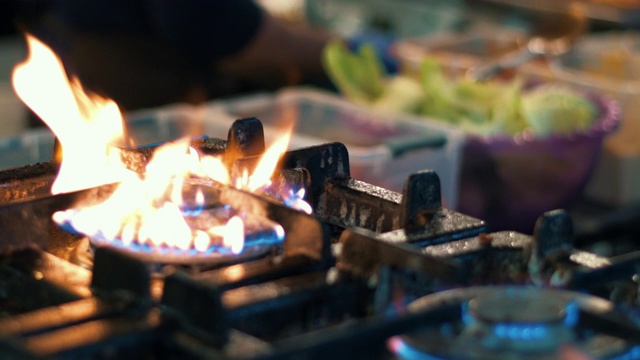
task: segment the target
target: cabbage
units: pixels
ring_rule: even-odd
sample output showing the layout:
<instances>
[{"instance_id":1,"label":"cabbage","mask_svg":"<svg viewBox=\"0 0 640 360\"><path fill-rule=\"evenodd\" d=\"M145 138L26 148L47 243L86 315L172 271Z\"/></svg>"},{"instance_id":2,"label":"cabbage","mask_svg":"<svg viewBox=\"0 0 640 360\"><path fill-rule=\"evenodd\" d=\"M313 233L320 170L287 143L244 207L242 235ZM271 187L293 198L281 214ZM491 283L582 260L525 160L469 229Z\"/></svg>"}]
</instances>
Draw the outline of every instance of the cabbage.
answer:
<instances>
[{"instance_id":1,"label":"cabbage","mask_svg":"<svg viewBox=\"0 0 640 360\"><path fill-rule=\"evenodd\" d=\"M597 115L597 110L593 104L587 99L568 88L551 84L536 88L524 96L522 102L523 115L528 125L534 134L541 136L545 136L556 133L559 134L564 134L579 130L585 130L589 128Z\"/></svg>"}]
</instances>

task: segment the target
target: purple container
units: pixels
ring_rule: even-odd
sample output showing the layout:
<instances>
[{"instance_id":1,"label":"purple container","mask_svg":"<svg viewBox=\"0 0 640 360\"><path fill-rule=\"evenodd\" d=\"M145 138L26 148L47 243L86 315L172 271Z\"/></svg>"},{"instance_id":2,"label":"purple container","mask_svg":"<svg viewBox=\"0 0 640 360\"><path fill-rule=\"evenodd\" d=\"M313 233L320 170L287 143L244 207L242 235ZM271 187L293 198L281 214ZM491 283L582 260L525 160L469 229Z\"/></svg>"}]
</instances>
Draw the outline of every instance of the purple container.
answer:
<instances>
[{"instance_id":1,"label":"purple container","mask_svg":"<svg viewBox=\"0 0 640 360\"><path fill-rule=\"evenodd\" d=\"M599 96L587 95L599 109L599 118L589 130L567 134L538 138L519 135L515 137L501 136L487 137L469 136L466 141L463 156L457 209L463 213L478 217L486 221L492 231L505 230L514 230L529 234L533 231L535 220L546 211L569 207L582 193L598 159L605 136L617 128L620 117L620 111L616 102Z\"/></svg>"}]
</instances>

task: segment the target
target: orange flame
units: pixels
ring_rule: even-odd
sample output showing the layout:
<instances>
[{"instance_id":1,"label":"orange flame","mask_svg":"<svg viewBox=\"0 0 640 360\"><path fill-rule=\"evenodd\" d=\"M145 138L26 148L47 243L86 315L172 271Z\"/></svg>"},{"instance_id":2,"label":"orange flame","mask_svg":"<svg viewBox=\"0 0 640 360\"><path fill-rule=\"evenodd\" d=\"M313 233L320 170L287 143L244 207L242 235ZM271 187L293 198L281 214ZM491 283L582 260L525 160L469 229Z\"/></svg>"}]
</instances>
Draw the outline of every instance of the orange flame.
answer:
<instances>
[{"instance_id":1,"label":"orange flame","mask_svg":"<svg viewBox=\"0 0 640 360\"><path fill-rule=\"evenodd\" d=\"M27 40L30 51L27 60L14 68L12 79L15 92L37 115L44 120L61 142L64 160L52 189L54 194L88 188L114 182L120 179L125 168L119 160L119 155L104 145L122 140L123 128L122 118L117 105L112 101L95 95L91 96L84 93L77 78L68 81L61 62L49 48L33 36L27 35ZM82 169L82 176L78 176L77 169Z\"/></svg>"},{"instance_id":2,"label":"orange flame","mask_svg":"<svg viewBox=\"0 0 640 360\"><path fill-rule=\"evenodd\" d=\"M251 191L255 191L271 184L271 177L276 167L281 155L286 151L289 143L291 131L285 133L282 137L274 141L272 145L266 152L259 162L251 176L245 177L235 184L236 186Z\"/></svg>"},{"instance_id":3,"label":"orange flame","mask_svg":"<svg viewBox=\"0 0 640 360\"><path fill-rule=\"evenodd\" d=\"M29 57L14 69L13 82L16 93L51 129L59 140L63 151L63 160L52 190L53 194L68 192L111 183L119 184L109 199L98 205L54 213L54 219L58 224L73 223L74 229L93 238L118 239L125 245L136 243L176 249L195 249L202 252L207 251L215 240L233 253L241 253L244 245L245 229L242 214L233 216L225 223L210 225L200 229L187 220L183 210L187 207L203 207L205 202L203 191L195 191L188 200L183 197L185 181L198 184L216 182L227 184L234 182L236 186L253 191L268 185L280 157L286 151L290 134L286 134L268 150L255 171L243 181L233 180L220 158L200 155L185 138L162 146L157 149L142 175L126 169L115 146L123 140L123 119L117 105L111 100L85 93L79 81L75 78L68 80L61 62L47 46L32 36L26 35L30 52Z\"/></svg>"}]
</instances>

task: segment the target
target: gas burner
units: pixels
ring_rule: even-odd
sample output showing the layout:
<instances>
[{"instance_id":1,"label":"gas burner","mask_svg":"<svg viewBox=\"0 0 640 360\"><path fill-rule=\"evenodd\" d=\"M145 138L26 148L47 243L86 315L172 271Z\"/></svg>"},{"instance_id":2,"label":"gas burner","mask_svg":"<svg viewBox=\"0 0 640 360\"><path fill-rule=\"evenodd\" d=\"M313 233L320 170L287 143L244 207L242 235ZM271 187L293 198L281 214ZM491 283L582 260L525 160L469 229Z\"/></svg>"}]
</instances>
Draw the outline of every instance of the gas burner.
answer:
<instances>
[{"instance_id":1,"label":"gas burner","mask_svg":"<svg viewBox=\"0 0 640 360\"><path fill-rule=\"evenodd\" d=\"M123 243L119 240L99 241L101 240L90 239L94 244L94 248L103 247L110 247L118 249L131 254L143 262L156 265L205 265L209 266L233 263L259 258L268 254L275 248L274 245L264 244L259 244L245 247L241 253L236 254L231 251L226 249L212 250L205 252L199 252L194 249L180 250L182 249L160 248L155 248L146 244L134 246Z\"/></svg>"},{"instance_id":2,"label":"gas burner","mask_svg":"<svg viewBox=\"0 0 640 360\"><path fill-rule=\"evenodd\" d=\"M75 228L66 218L60 221L62 229L86 237L94 248L104 246L117 248L125 252L130 253L144 262L156 264L174 264L205 265L222 264L260 257L276 250L284 241L284 229L278 224L265 218L249 214L239 214L228 206L215 209L205 209L196 214L185 216L191 231L204 239L199 240L196 236L183 247L153 244L149 241L140 241L135 238L127 239L123 235L109 236L102 232L97 232L90 234L83 233ZM65 216L72 219L77 210L72 209L54 214L61 218ZM164 229L163 231L171 236L171 229ZM237 241L230 242L228 237ZM204 246L197 244L201 241Z\"/></svg>"},{"instance_id":3,"label":"gas burner","mask_svg":"<svg viewBox=\"0 0 640 360\"><path fill-rule=\"evenodd\" d=\"M640 353L636 338L610 333L610 319L629 319L627 315L615 310L612 303L593 296L564 290L529 287L503 286L487 286L456 289L425 296L409 304L409 312L415 313L444 311L453 307L459 307L448 320L427 327L417 332L394 337L389 340L389 347L401 359L557 359L569 358L566 353L580 354L584 358L611 359L623 358L636 359ZM637 331L635 324L626 324L632 327Z\"/></svg>"}]
</instances>

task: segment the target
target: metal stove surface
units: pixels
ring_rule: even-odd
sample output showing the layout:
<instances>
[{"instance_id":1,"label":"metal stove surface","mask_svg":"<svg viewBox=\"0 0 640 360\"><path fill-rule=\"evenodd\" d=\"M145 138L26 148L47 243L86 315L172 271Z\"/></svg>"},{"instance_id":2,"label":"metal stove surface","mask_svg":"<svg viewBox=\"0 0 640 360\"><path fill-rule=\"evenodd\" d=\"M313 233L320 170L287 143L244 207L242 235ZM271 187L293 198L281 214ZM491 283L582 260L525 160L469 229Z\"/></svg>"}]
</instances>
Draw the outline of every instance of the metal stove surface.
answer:
<instances>
[{"instance_id":1,"label":"metal stove surface","mask_svg":"<svg viewBox=\"0 0 640 360\"><path fill-rule=\"evenodd\" d=\"M491 233L487 223L443 207L440 201L440 178L429 170L408 176L402 195L350 178L347 149L342 144L334 143L287 152L277 181L304 186L314 213L309 215L287 207L263 194L252 194L230 188L237 206L264 208L270 220L280 223L286 235L282 244L256 256L234 258L225 262L168 262L107 246L91 247L84 238L64 232L51 223L50 214L74 201L96 201L104 188L63 196L46 195L56 164L26 167L0 175L4 188L12 190L0 208L0 359L317 359L336 358L485 359L518 358L565 359L639 359L640 331L637 321L637 277L640 254L632 252L606 258L581 248L576 244L571 217L562 209L542 214L532 235L506 231ZM240 119L231 127L228 140L206 139L195 145L205 152L224 154L233 166L249 166L264 149L262 127L257 119ZM148 150L123 152L136 164L146 160Z\"/></svg>"}]
</instances>

